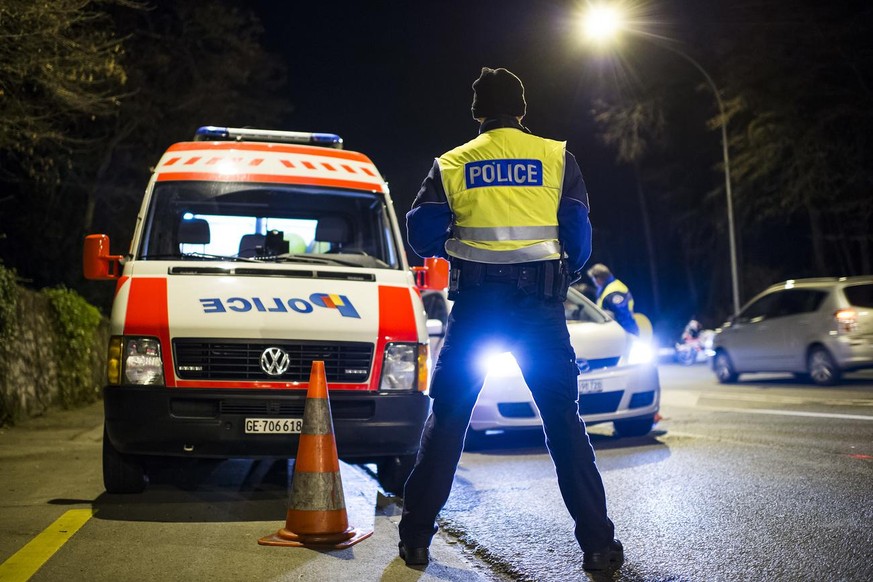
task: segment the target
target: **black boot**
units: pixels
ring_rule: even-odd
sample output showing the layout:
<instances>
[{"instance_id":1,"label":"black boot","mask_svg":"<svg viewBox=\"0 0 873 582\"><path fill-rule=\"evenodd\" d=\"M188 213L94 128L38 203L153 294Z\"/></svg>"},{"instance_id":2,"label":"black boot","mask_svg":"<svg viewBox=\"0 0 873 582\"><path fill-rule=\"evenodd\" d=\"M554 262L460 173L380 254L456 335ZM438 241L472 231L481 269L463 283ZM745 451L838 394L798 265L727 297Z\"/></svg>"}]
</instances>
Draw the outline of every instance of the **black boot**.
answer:
<instances>
[{"instance_id":1,"label":"black boot","mask_svg":"<svg viewBox=\"0 0 873 582\"><path fill-rule=\"evenodd\" d=\"M429 550L427 547L413 548L409 548L401 541L399 544L399 552L400 558L404 559L407 566L418 566L427 565L429 562Z\"/></svg>"},{"instance_id":2,"label":"black boot","mask_svg":"<svg viewBox=\"0 0 873 582\"><path fill-rule=\"evenodd\" d=\"M623 546L619 540L615 539L605 548L600 550L584 553L583 565L583 569L587 571L599 571L618 568L624 562Z\"/></svg>"}]
</instances>

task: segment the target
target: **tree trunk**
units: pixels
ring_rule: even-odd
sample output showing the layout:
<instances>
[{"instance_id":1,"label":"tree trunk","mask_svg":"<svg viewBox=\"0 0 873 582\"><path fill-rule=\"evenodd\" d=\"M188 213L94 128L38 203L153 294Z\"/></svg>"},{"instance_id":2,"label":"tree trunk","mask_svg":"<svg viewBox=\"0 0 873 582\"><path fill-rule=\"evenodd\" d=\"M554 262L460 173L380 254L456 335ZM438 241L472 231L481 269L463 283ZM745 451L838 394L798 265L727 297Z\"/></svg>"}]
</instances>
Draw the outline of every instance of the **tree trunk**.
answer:
<instances>
[{"instance_id":1,"label":"tree trunk","mask_svg":"<svg viewBox=\"0 0 873 582\"><path fill-rule=\"evenodd\" d=\"M648 261L650 280L653 301L654 315L656 318L660 313L660 303L658 285L657 265L656 252L651 229L650 219L645 194L640 176L638 163L634 163L634 172L641 214Z\"/></svg>"},{"instance_id":2,"label":"tree trunk","mask_svg":"<svg viewBox=\"0 0 873 582\"><path fill-rule=\"evenodd\" d=\"M813 259L816 275L822 276L830 274L826 264L825 253L825 244L821 220L821 214L819 210L815 208L807 201L805 205L809 218L810 226Z\"/></svg>"}]
</instances>

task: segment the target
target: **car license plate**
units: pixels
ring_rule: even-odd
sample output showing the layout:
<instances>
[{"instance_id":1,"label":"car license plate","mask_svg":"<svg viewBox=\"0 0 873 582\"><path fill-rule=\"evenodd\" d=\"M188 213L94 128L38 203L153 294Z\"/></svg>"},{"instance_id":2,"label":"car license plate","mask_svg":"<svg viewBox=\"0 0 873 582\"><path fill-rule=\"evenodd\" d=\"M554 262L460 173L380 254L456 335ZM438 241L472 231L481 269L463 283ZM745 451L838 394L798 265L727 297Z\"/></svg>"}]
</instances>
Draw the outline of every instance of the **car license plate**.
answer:
<instances>
[{"instance_id":1,"label":"car license plate","mask_svg":"<svg viewBox=\"0 0 873 582\"><path fill-rule=\"evenodd\" d=\"M245 434L293 434L300 433L302 429L302 419L281 419L247 418L245 421Z\"/></svg>"},{"instance_id":2,"label":"car license plate","mask_svg":"<svg viewBox=\"0 0 873 582\"><path fill-rule=\"evenodd\" d=\"M598 380L578 380L579 394L585 394L598 393L603 391L603 385L602 381Z\"/></svg>"}]
</instances>

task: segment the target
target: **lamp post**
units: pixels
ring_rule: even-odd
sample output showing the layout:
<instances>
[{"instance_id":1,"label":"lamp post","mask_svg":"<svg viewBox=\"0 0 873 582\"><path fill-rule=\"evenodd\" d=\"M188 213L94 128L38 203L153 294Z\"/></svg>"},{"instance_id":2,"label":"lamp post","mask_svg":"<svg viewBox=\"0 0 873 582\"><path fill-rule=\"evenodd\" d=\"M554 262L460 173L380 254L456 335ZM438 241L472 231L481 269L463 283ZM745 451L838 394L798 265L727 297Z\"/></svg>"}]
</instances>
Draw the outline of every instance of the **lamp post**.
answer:
<instances>
[{"instance_id":1,"label":"lamp post","mask_svg":"<svg viewBox=\"0 0 873 582\"><path fill-rule=\"evenodd\" d=\"M721 118L721 133L727 212L732 290L733 314L739 313L740 308L740 299L738 277L737 258L729 158L727 128L727 121L724 104L719 91L712 78L699 62L686 53L671 45L665 44L653 43L674 53L683 58L702 74L715 97ZM590 38L599 42L603 42L612 38L621 30L625 29L622 16L616 9L605 5L599 5L591 8L585 16L584 25L585 34Z\"/></svg>"}]
</instances>

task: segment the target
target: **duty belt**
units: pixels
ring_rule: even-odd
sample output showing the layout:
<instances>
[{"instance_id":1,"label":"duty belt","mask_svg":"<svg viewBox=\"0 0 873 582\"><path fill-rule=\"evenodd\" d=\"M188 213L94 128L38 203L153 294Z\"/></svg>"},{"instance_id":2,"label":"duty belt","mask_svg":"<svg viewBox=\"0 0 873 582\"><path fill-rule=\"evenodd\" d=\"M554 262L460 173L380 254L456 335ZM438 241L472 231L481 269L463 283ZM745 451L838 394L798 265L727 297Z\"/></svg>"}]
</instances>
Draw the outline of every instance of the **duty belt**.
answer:
<instances>
[{"instance_id":1,"label":"duty belt","mask_svg":"<svg viewBox=\"0 0 873 582\"><path fill-rule=\"evenodd\" d=\"M483 277L484 281L498 282L503 281L516 281L522 276L523 270L532 269L536 267L526 266L524 267L517 264L483 264Z\"/></svg>"},{"instance_id":2,"label":"duty belt","mask_svg":"<svg viewBox=\"0 0 873 582\"><path fill-rule=\"evenodd\" d=\"M565 266L562 261L542 261L508 264L479 263L454 259L452 265L449 292L452 300L465 290L480 286L484 283L497 283L511 285L524 295L535 295L545 299L559 298L562 302L566 295L566 290L569 283Z\"/></svg>"}]
</instances>

